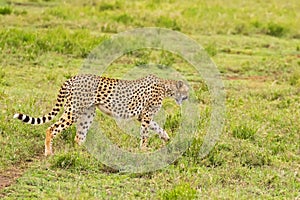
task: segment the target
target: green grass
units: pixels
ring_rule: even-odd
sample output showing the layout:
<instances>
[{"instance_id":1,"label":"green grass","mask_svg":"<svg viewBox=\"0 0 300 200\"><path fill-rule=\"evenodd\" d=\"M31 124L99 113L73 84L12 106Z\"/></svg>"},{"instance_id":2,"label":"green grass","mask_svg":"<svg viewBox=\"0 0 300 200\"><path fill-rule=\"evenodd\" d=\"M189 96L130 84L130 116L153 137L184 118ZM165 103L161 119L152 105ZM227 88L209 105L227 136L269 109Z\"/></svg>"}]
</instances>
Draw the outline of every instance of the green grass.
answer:
<instances>
[{"instance_id":1,"label":"green grass","mask_svg":"<svg viewBox=\"0 0 300 200\"><path fill-rule=\"evenodd\" d=\"M300 183L299 167L300 159L299 145L300 137L300 21L300 4L295 0L284 2L254 1L222 0L192 2L182 1L89 1L77 0L73 1L45 0L19 0L0 3L0 134L0 174L15 168L24 172L12 185L0 191L1 195L8 199L24 198L53 199L208 199L299 199ZM59 87L67 78L77 74L84 60L93 48L116 33L137 27L162 27L183 32L203 46L221 71L226 91L226 120L223 132L217 144L207 157L199 159L198 154L210 121L211 101L208 89L203 80L196 77L190 65L181 58L168 52L155 50L144 50L128 53L114 62L107 72L108 76L121 77L137 65L156 63L163 69L169 66L184 74L194 90L201 116L196 135L190 147L181 157L168 167L154 172L141 174L128 174L119 172L100 163L88 153L85 147L77 147L73 141L75 130L74 126L67 130L54 140L55 155L50 158L43 158L45 131L49 124L38 126L31 126L12 119L13 113L22 112L36 117L46 113L53 107ZM114 121L99 112L97 121L110 139L121 147L134 152L138 152L139 139L126 134L118 129ZM177 112L172 112L172 101L166 101L164 105L167 113L165 128L172 138L179 126L180 116ZM162 144L158 137L152 137L150 141L153 149L158 149Z\"/></svg>"},{"instance_id":2,"label":"green grass","mask_svg":"<svg viewBox=\"0 0 300 200\"><path fill-rule=\"evenodd\" d=\"M0 15L8 15L12 13L12 9L9 7L0 7Z\"/></svg>"}]
</instances>

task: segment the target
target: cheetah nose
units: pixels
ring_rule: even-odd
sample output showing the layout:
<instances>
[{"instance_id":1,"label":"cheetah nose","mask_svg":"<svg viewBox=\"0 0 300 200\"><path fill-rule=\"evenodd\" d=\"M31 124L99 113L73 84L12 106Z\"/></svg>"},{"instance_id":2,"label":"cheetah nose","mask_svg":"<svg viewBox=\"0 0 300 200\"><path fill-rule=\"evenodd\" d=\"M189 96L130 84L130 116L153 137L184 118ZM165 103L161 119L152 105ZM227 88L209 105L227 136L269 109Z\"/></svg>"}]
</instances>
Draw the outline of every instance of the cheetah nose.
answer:
<instances>
[{"instance_id":1,"label":"cheetah nose","mask_svg":"<svg viewBox=\"0 0 300 200\"><path fill-rule=\"evenodd\" d=\"M181 99L183 100L187 100L189 98L186 96Z\"/></svg>"}]
</instances>

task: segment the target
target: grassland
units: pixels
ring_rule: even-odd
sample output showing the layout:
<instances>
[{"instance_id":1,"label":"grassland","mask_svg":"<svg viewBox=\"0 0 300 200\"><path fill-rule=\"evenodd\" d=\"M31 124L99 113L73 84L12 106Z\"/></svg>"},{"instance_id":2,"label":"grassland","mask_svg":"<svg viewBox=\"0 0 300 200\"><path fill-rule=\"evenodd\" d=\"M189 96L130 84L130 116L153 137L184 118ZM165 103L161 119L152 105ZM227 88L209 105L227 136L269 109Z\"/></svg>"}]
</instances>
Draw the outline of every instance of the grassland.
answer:
<instances>
[{"instance_id":1,"label":"grassland","mask_svg":"<svg viewBox=\"0 0 300 200\"><path fill-rule=\"evenodd\" d=\"M0 2L0 146L0 181L10 182L10 186L0 189L1 197L8 199L24 198L33 199L200 199L300 199L300 193L300 41L300 5L297 0L281 1L246 1L230 0L225 2L220 0L206 1L162 1L158 0L146 1L100 1L16 0ZM84 147L77 147L74 143L75 127L70 128L54 141L56 155L50 158L43 158L44 133L49 124L38 126L26 125L12 119L14 112L21 112L39 116L51 110L60 86L69 77L77 74L84 60L92 49L113 35L137 27L162 27L183 32L203 46L216 64L221 72L227 94L226 101L227 112L224 130L211 154L200 160L197 154L201 145L209 123L210 107L210 97L204 83L191 77L199 103L202 119L197 135L189 149L173 164L165 168L154 172L142 174L130 174L118 172L100 163L88 153ZM145 50L134 54L124 56L112 64L115 69L133 66L137 64L152 62L173 66L175 69L187 65L183 60L169 53L157 51L151 52ZM124 134L121 137L108 133L113 141L126 148L136 148L139 140ZM108 117L98 114L104 130L116 130L116 126ZM153 138L153 145L159 145L159 138ZM115 76L119 76L122 72L115 70Z\"/></svg>"}]
</instances>

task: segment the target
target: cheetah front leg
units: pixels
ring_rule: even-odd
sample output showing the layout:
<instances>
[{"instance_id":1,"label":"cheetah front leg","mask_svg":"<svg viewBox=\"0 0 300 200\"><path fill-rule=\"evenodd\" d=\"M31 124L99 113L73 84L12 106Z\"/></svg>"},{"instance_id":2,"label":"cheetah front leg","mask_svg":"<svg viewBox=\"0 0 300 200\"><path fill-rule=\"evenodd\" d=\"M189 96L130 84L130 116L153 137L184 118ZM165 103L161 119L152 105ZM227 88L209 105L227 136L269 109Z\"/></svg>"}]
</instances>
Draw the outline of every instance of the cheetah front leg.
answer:
<instances>
[{"instance_id":1,"label":"cheetah front leg","mask_svg":"<svg viewBox=\"0 0 300 200\"><path fill-rule=\"evenodd\" d=\"M147 149L149 134L148 135L149 130L148 132L148 127L145 127L141 126L141 130L140 132L141 136L140 147L142 150L146 150Z\"/></svg>"},{"instance_id":2,"label":"cheetah front leg","mask_svg":"<svg viewBox=\"0 0 300 200\"><path fill-rule=\"evenodd\" d=\"M141 126L140 133L141 139L140 144L140 148L145 150L146 149L147 149L148 140L149 136L149 127L151 119L150 119L147 117L142 117L144 118L140 118L137 120L141 121Z\"/></svg>"},{"instance_id":3,"label":"cheetah front leg","mask_svg":"<svg viewBox=\"0 0 300 200\"><path fill-rule=\"evenodd\" d=\"M161 107L161 102L156 103L156 105L154 106L146 107L144 108L142 113L138 116L138 121L142 122L141 123L141 131L140 129L141 140L140 145L141 149L147 149L148 140L149 136L149 128L152 130L156 131L160 136L160 137L166 141L169 140L169 136L168 135L156 122L152 121L154 115L158 112ZM151 102L148 103L151 105Z\"/></svg>"},{"instance_id":4,"label":"cheetah front leg","mask_svg":"<svg viewBox=\"0 0 300 200\"><path fill-rule=\"evenodd\" d=\"M166 131L157 124L156 122L146 118L141 120L141 141L140 145L141 149L147 149L148 140L149 136L149 128L157 133L160 137L160 138L166 142L170 139Z\"/></svg>"},{"instance_id":5,"label":"cheetah front leg","mask_svg":"<svg viewBox=\"0 0 300 200\"><path fill-rule=\"evenodd\" d=\"M75 142L76 141L78 145L82 145L83 144L86 138L87 133L92 123L95 116L95 106L91 106L85 110L84 111L79 118L77 122L77 130L75 138Z\"/></svg>"},{"instance_id":6,"label":"cheetah front leg","mask_svg":"<svg viewBox=\"0 0 300 200\"><path fill-rule=\"evenodd\" d=\"M149 125L149 128L157 133L160 137L160 138L166 142L170 139L166 131L158 125L155 121L151 121Z\"/></svg>"}]
</instances>

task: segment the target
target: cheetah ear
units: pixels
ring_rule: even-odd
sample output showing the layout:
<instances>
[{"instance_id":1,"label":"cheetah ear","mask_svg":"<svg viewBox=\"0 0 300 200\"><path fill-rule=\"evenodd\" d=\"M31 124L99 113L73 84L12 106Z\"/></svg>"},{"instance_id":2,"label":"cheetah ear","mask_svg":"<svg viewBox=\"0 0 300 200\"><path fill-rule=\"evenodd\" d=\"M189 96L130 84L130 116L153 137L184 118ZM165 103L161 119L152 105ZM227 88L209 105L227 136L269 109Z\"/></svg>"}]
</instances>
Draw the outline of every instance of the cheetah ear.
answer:
<instances>
[{"instance_id":1,"label":"cheetah ear","mask_svg":"<svg viewBox=\"0 0 300 200\"><path fill-rule=\"evenodd\" d=\"M181 88L183 85L184 84L183 81L177 81L176 85L177 89Z\"/></svg>"}]
</instances>

